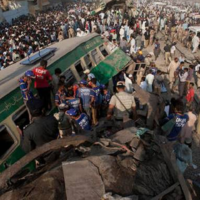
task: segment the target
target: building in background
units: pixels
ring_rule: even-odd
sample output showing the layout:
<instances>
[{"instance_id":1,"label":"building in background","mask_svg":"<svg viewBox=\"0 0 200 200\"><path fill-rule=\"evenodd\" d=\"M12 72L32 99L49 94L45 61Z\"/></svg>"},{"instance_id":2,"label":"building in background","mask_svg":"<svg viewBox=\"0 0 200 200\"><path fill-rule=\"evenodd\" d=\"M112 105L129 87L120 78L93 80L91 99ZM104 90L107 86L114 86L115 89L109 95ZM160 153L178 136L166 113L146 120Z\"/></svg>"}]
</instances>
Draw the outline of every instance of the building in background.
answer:
<instances>
[{"instance_id":1,"label":"building in background","mask_svg":"<svg viewBox=\"0 0 200 200\"><path fill-rule=\"evenodd\" d=\"M4 0L0 0L0 21L6 21L10 23L12 22L12 19L16 18L22 15L27 15L29 12L28 6L28 2L24 0L18 1L12 1Z\"/></svg>"},{"instance_id":2,"label":"building in background","mask_svg":"<svg viewBox=\"0 0 200 200\"><path fill-rule=\"evenodd\" d=\"M5 21L6 21L10 23L12 22L12 19L16 18L22 15L33 14L33 15L38 11L40 11L45 10L51 6L58 4L59 4L63 1L59 0L0 0L0 22Z\"/></svg>"}]
</instances>

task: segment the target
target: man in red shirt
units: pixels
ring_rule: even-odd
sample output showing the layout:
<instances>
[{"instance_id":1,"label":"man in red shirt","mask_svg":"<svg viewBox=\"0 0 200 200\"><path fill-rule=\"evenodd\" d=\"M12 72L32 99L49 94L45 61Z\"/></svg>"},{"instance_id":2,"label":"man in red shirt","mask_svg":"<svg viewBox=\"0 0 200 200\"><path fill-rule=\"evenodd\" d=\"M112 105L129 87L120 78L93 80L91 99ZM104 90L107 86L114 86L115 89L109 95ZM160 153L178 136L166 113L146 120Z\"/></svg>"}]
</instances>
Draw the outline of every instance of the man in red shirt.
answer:
<instances>
[{"instance_id":1,"label":"man in red shirt","mask_svg":"<svg viewBox=\"0 0 200 200\"><path fill-rule=\"evenodd\" d=\"M194 83L190 83L188 91L186 96L187 104L189 107L191 105L194 99L194 90L193 86L194 88Z\"/></svg>"},{"instance_id":2,"label":"man in red shirt","mask_svg":"<svg viewBox=\"0 0 200 200\"><path fill-rule=\"evenodd\" d=\"M49 83L52 79L52 77L49 71L46 69L47 65L47 61L45 60L41 60L40 65L40 67L37 67L33 69L33 72L36 78L35 77L34 87L37 89L40 99L42 99L45 105L46 110L51 109L51 89Z\"/></svg>"}]
</instances>

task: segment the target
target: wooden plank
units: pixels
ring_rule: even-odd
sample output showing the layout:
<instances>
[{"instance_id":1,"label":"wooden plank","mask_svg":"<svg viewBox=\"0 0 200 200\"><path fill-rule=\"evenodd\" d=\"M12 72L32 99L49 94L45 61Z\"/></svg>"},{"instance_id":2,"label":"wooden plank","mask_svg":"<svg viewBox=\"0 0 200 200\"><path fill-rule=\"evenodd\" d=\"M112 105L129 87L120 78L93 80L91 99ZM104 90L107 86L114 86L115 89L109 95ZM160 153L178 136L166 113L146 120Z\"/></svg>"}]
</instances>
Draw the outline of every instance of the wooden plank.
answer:
<instances>
[{"instance_id":1,"label":"wooden plank","mask_svg":"<svg viewBox=\"0 0 200 200\"><path fill-rule=\"evenodd\" d=\"M7 181L19 172L19 171L33 160L37 158L45 153L53 150L60 149L60 148L68 145L77 146L87 141L88 142L92 142L90 138L86 136L78 135L77 136L64 138L52 141L43 145L44 146L39 147L34 150L30 152L15 163L4 171L1 175L0 173L0 188L2 188L6 186Z\"/></svg>"},{"instance_id":2,"label":"wooden plank","mask_svg":"<svg viewBox=\"0 0 200 200\"><path fill-rule=\"evenodd\" d=\"M151 200L159 200L165 195L169 193L175 189L176 187L180 185L179 181L178 183L177 181L176 183L172 185L172 186L168 188L164 191L158 195L152 198Z\"/></svg>"},{"instance_id":3,"label":"wooden plank","mask_svg":"<svg viewBox=\"0 0 200 200\"><path fill-rule=\"evenodd\" d=\"M166 164L167 164L170 171L174 180L177 182L177 179L180 184L185 198L187 200L192 200L192 197L190 192L188 188L185 180L182 174L178 168L176 164L176 160L175 156L172 151L172 145L166 144L160 144L160 147L164 157ZM170 147L171 145L171 149Z\"/></svg>"}]
</instances>

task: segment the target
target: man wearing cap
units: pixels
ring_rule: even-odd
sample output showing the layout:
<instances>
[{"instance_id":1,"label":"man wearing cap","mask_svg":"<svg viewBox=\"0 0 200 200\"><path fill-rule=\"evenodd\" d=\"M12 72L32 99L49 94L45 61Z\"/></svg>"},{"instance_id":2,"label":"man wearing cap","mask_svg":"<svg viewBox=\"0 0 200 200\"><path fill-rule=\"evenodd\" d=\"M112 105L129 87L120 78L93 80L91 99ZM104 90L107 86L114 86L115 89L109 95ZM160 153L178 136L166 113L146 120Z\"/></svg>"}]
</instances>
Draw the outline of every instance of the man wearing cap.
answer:
<instances>
[{"instance_id":1,"label":"man wearing cap","mask_svg":"<svg viewBox=\"0 0 200 200\"><path fill-rule=\"evenodd\" d=\"M77 28L77 37L81 37L87 35L79 28Z\"/></svg>"},{"instance_id":2,"label":"man wearing cap","mask_svg":"<svg viewBox=\"0 0 200 200\"><path fill-rule=\"evenodd\" d=\"M84 110L89 117L90 119L91 115L91 106L93 103L95 99L95 95L94 91L93 91L89 88L85 87L87 86L87 81L83 80L81 80L79 84L80 86L80 87L77 91L76 97L79 98L80 98L83 110Z\"/></svg>"},{"instance_id":3,"label":"man wearing cap","mask_svg":"<svg viewBox=\"0 0 200 200\"><path fill-rule=\"evenodd\" d=\"M58 108L59 108L59 112L54 114L54 116L58 122L59 136L61 138L63 138L63 136L68 136L72 134L72 129L69 116L68 117L65 113L69 108L69 106L65 104L61 103L63 104L60 104Z\"/></svg>"},{"instance_id":4,"label":"man wearing cap","mask_svg":"<svg viewBox=\"0 0 200 200\"><path fill-rule=\"evenodd\" d=\"M31 117L32 118L29 110L27 106L27 101L34 98L34 96L31 90L30 89L30 85L32 81L31 78L35 78L33 73L32 71L29 71L25 72L24 76L19 79L21 93L24 101L24 103L26 106L29 116L29 120L31 121Z\"/></svg>"},{"instance_id":5,"label":"man wearing cap","mask_svg":"<svg viewBox=\"0 0 200 200\"><path fill-rule=\"evenodd\" d=\"M78 125L84 130L91 130L91 128L88 116L84 113L78 114L76 110L72 108L72 109L69 110L65 113L68 115L74 120L75 120Z\"/></svg>"},{"instance_id":6,"label":"man wearing cap","mask_svg":"<svg viewBox=\"0 0 200 200\"><path fill-rule=\"evenodd\" d=\"M88 69L87 68L84 72L85 75L86 73L87 77L88 84L91 88L91 80L96 78L94 74L89 72L91 71ZM97 86L100 86L100 84L97 80Z\"/></svg>"},{"instance_id":7,"label":"man wearing cap","mask_svg":"<svg viewBox=\"0 0 200 200\"><path fill-rule=\"evenodd\" d=\"M87 75L87 79L90 80L93 78L95 78L95 75L89 72L91 71L88 69L87 68L84 72L84 75L85 73Z\"/></svg>"},{"instance_id":8,"label":"man wearing cap","mask_svg":"<svg viewBox=\"0 0 200 200\"><path fill-rule=\"evenodd\" d=\"M138 53L136 60L137 64L138 63L144 62L145 58L143 55L143 52L139 50Z\"/></svg>"},{"instance_id":9,"label":"man wearing cap","mask_svg":"<svg viewBox=\"0 0 200 200\"><path fill-rule=\"evenodd\" d=\"M136 106L134 98L134 96L125 92L125 83L122 81L118 81L117 84L116 88L118 93L114 94L111 99L109 105L108 113L107 114L107 119L110 120L112 116L113 110L114 112L114 117L116 121L117 122L121 124L123 120L123 117L125 116L132 117L130 116L133 112L133 117L135 120L137 116L136 111Z\"/></svg>"}]
</instances>

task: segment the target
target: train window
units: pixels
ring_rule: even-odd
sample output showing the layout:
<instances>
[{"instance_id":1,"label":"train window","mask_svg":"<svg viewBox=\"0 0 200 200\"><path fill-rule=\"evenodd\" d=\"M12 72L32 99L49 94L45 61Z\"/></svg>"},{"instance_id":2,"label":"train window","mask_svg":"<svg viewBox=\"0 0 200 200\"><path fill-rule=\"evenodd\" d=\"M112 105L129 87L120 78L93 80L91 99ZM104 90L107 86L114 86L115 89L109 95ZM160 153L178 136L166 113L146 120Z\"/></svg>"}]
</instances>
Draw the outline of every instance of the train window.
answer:
<instances>
[{"instance_id":1,"label":"train window","mask_svg":"<svg viewBox=\"0 0 200 200\"><path fill-rule=\"evenodd\" d=\"M0 158L2 158L11 147L14 143L14 141L8 130L4 125L0 125Z\"/></svg>"},{"instance_id":2,"label":"train window","mask_svg":"<svg viewBox=\"0 0 200 200\"><path fill-rule=\"evenodd\" d=\"M77 72L81 78L84 76L84 72L83 74L84 70L80 62L76 64L75 63L75 67Z\"/></svg>"},{"instance_id":3,"label":"train window","mask_svg":"<svg viewBox=\"0 0 200 200\"><path fill-rule=\"evenodd\" d=\"M14 122L17 126L19 126L20 129L23 130L23 128L27 126L29 123L29 116L25 106L23 106L19 111L14 114L12 118Z\"/></svg>"},{"instance_id":4,"label":"train window","mask_svg":"<svg viewBox=\"0 0 200 200\"><path fill-rule=\"evenodd\" d=\"M66 81L65 79L66 84L73 84L76 80L71 70L69 69L63 74L66 78Z\"/></svg>"},{"instance_id":5,"label":"train window","mask_svg":"<svg viewBox=\"0 0 200 200\"><path fill-rule=\"evenodd\" d=\"M94 60L97 65L101 60L101 57L98 53L96 49L91 52L92 57Z\"/></svg>"},{"instance_id":6,"label":"train window","mask_svg":"<svg viewBox=\"0 0 200 200\"><path fill-rule=\"evenodd\" d=\"M89 69L92 67L92 63L90 59L90 56L88 55L87 54L84 58L86 64Z\"/></svg>"},{"instance_id":7,"label":"train window","mask_svg":"<svg viewBox=\"0 0 200 200\"><path fill-rule=\"evenodd\" d=\"M103 56L106 57L108 56L108 52L106 50L103 45L99 47L100 50Z\"/></svg>"}]
</instances>

